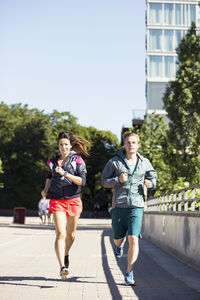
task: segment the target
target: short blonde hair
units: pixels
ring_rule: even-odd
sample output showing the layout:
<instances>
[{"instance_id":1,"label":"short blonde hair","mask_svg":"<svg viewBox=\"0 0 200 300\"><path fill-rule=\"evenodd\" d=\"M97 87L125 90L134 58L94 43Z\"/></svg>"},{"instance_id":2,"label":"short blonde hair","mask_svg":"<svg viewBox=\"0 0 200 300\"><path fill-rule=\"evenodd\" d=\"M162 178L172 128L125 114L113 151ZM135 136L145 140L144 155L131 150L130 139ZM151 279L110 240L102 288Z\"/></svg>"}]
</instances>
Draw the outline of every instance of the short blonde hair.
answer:
<instances>
[{"instance_id":1,"label":"short blonde hair","mask_svg":"<svg viewBox=\"0 0 200 300\"><path fill-rule=\"evenodd\" d=\"M131 136L135 136L137 139L139 144L140 137L139 139L139 137L136 133L129 131L125 131L123 135L123 143L127 137Z\"/></svg>"}]
</instances>

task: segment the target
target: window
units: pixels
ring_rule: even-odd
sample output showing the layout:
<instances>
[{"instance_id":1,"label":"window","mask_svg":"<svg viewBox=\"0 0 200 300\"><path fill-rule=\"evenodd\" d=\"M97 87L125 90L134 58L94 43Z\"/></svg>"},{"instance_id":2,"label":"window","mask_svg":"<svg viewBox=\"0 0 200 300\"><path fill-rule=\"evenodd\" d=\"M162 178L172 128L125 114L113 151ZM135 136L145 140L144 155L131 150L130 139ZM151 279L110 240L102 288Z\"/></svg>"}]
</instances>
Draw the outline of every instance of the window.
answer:
<instances>
[{"instance_id":1,"label":"window","mask_svg":"<svg viewBox=\"0 0 200 300\"><path fill-rule=\"evenodd\" d=\"M181 5L180 4L176 4L175 7L175 25L181 25Z\"/></svg>"},{"instance_id":2,"label":"window","mask_svg":"<svg viewBox=\"0 0 200 300\"><path fill-rule=\"evenodd\" d=\"M158 24L157 25L162 23L162 4L152 3L150 3L149 6L149 21L150 25L154 25Z\"/></svg>"},{"instance_id":3,"label":"window","mask_svg":"<svg viewBox=\"0 0 200 300\"><path fill-rule=\"evenodd\" d=\"M184 25L188 26L189 24L189 7L191 7L187 4L185 5L184 6L185 20L185 21Z\"/></svg>"},{"instance_id":4,"label":"window","mask_svg":"<svg viewBox=\"0 0 200 300\"><path fill-rule=\"evenodd\" d=\"M153 30L149 30L149 50L161 50L162 40L162 30L151 29Z\"/></svg>"},{"instance_id":5,"label":"window","mask_svg":"<svg viewBox=\"0 0 200 300\"><path fill-rule=\"evenodd\" d=\"M190 5L190 16L191 22L190 23L194 22L195 24L196 22L196 6L194 5Z\"/></svg>"},{"instance_id":6,"label":"window","mask_svg":"<svg viewBox=\"0 0 200 300\"><path fill-rule=\"evenodd\" d=\"M164 59L164 76L167 78L173 78L174 76L174 57L172 56L165 56Z\"/></svg>"},{"instance_id":7,"label":"window","mask_svg":"<svg viewBox=\"0 0 200 300\"><path fill-rule=\"evenodd\" d=\"M173 51L174 49L173 45L175 44L173 42L174 38L173 40L174 35L173 34L173 30L165 30L164 33L164 49L167 51Z\"/></svg>"},{"instance_id":8,"label":"window","mask_svg":"<svg viewBox=\"0 0 200 300\"><path fill-rule=\"evenodd\" d=\"M173 4L164 4L164 23L167 25L173 25Z\"/></svg>"},{"instance_id":9,"label":"window","mask_svg":"<svg viewBox=\"0 0 200 300\"><path fill-rule=\"evenodd\" d=\"M183 25L185 25L185 5L183 5L183 16L182 14L183 18Z\"/></svg>"},{"instance_id":10,"label":"window","mask_svg":"<svg viewBox=\"0 0 200 300\"><path fill-rule=\"evenodd\" d=\"M176 30L175 33L175 49L178 47L181 41L181 30Z\"/></svg>"},{"instance_id":11,"label":"window","mask_svg":"<svg viewBox=\"0 0 200 300\"><path fill-rule=\"evenodd\" d=\"M154 78L158 77L162 77L162 57L160 56L150 56L149 59L149 77Z\"/></svg>"}]
</instances>

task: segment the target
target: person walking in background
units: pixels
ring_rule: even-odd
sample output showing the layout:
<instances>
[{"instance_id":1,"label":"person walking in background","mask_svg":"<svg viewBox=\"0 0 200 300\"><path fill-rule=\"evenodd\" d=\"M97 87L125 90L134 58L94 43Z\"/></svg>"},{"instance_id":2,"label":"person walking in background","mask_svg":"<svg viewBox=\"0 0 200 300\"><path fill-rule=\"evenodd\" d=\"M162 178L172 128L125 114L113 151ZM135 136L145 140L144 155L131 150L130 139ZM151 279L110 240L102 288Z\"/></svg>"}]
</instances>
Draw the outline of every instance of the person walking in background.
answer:
<instances>
[{"instance_id":1,"label":"person walking in background","mask_svg":"<svg viewBox=\"0 0 200 300\"><path fill-rule=\"evenodd\" d=\"M44 197L39 201L38 206L38 214L41 220L43 225L45 225L47 221L48 212L49 208L49 200Z\"/></svg>"},{"instance_id":2,"label":"person walking in background","mask_svg":"<svg viewBox=\"0 0 200 300\"><path fill-rule=\"evenodd\" d=\"M49 212L53 214L56 231L55 250L60 267L60 275L63 280L67 279L69 263L69 251L73 243L74 242L78 219L82 211L82 202L80 196L81 190L81 186L84 186L86 182L86 175L87 173L85 164L83 160L75 151L82 153L86 156L89 156L86 145L90 143L87 140L70 132L60 132L58 136L58 147L60 152L61 153L47 161L49 170L44 190L41 193L43 197L50 196L49 208ZM67 222L67 228L65 227Z\"/></svg>"},{"instance_id":3,"label":"person walking in background","mask_svg":"<svg viewBox=\"0 0 200 300\"><path fill-rule=\"evenodd\" d=\"M157 177L156 172L147 158L145 158L137 151L139 147L139 136L131 131L126 131L123 136L124 148L118 151L115 156L108 161L103 170L101 179L103 187L108 188L113 188L112 207L111 213L112 221L112 226L114 238L114 245L115 243L114 251L117 258L122 257L126 233L128 233L128 242L129 244L127 258L127 270L125 276L125 283L128 285L135 285L134 270L134 266L139 254L139 243L138 239L140 235L142 223L144 203L143 196L143 184L149 189L154 189L156 185L156 181Z\"/></svg>"}]
</instances>

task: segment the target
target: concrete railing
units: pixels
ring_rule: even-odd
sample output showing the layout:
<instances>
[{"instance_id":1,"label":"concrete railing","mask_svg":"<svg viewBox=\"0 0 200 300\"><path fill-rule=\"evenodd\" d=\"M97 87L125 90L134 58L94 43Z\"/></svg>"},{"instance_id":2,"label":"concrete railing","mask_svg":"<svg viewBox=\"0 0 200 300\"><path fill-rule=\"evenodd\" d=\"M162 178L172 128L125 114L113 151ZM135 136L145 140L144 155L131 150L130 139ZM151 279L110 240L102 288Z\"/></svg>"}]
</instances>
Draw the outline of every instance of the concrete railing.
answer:
<instances>
[{"instance_id":1,"label":"concrete railing","mask_svg":"<svg viewBox=\"0 0 200 300\"><path fill-rule=\"evenodd\" d=\"M177 190L152 198L148 199L146 202L146 211L183 211L187 212L200 211L200 185L196 185L198 186L193 186L183 189Z\"/></svg>"},{"instance_id":2,"label":"concrete railing","mask_svg":"<svg viewBox=\"0 0 200 300\"><path fill-rule=\"evenodd\" d=\"M194 186L184 189L173 191L164 195L150 199L146 201L146 208L144 213L142 234L145 238L171 254L172 254L186 263L200 270L200 203L200 185Z\"/></svg>"}]
</instances>

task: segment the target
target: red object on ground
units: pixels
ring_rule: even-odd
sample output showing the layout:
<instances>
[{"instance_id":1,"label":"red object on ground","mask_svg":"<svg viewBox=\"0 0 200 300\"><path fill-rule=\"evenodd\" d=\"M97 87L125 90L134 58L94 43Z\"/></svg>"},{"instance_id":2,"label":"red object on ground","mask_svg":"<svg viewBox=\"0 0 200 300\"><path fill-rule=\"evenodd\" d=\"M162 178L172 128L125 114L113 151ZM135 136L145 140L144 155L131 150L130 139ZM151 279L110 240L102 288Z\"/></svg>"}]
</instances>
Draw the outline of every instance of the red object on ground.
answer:
<instances>
[{"instance_id":1,"label":"red object on ground","mask_svg":"<svg viewBox=\"0 0 200 300\"><path fill-rule=\"evenodd\" d=\"M26 208L22 207L15 207L14 210L14 219L13 223L25 224Z\"/></svg>"}]
</instances>

